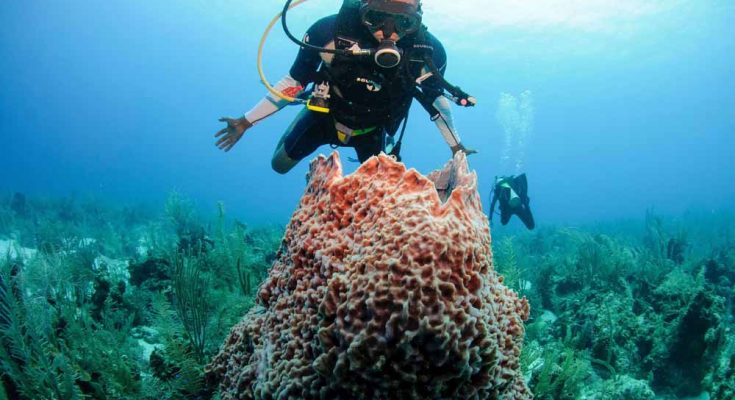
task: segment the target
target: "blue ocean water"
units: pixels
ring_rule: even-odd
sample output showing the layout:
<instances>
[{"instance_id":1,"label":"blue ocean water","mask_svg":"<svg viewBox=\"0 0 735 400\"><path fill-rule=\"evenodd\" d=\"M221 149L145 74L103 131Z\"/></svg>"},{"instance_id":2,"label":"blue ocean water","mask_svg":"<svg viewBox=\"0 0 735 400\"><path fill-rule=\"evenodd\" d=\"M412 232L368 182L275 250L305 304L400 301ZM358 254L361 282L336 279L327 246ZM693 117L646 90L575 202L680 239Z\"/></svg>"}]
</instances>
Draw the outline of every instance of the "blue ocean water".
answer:
<instances>
[{"instance_id":1,"label":"blue ocean water","mask_svg":"<svg viewBox=\"0 0 735 400\"><path fill-rule=\"evenodd\" d=\"M735 207L735 55L735 3L716 1L598 0L587 2L536 0L526 2L466 0L452 2L425 0L425 22L449 51L447 78L479 99L476 109L454 109L455 122L466 146L480 151L469 159L478 176L485 204L495 175L527 171L533 208L540 223L570 223L642 216L647 207L666 214L678 214L688 209L715 210ZM224 201L230 213L246 221L285 223L303 191L306 160L284 177L270 170L270 157L278 140L298 109L292 106L251 129L231 153L223 154L214 145L213 133L222 127L216 120L223 115L239 116L266 94L255 70L256 47L266 23L279 11L280 2L220 1L103 2L72 0L61 2L4 2L0 16L0 191L17 191L39 196L93 196L114 201L162 203L172 189L183 193L211 211L217 201ZM422 109L414 105L403 147L405 164L427 174L449 160L450 152ZM286 74L298 48L277 29L268 41L264 69L272 82ZM317 18L337 11L339 0L313 0L291 12L292 31L301 33ZM347 172L356 169L351 148L341 151Z\"/></svg>"}]
</instances>

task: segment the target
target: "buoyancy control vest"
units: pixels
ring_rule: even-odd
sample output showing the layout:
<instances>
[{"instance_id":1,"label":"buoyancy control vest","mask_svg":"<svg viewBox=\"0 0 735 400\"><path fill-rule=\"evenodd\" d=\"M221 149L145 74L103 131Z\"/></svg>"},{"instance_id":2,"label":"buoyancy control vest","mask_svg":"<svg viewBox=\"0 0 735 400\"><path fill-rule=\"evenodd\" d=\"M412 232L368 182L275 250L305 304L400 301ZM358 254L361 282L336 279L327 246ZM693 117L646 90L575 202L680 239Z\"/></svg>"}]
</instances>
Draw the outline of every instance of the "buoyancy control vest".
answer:
<instances>
[{"instance_id":1,"label":"buoyancy control vest","mask_svg":"<svg viewBox=\"0 0 735 400\"><path fill-rule=\"evenodd\" d=\"M330 105L332 114L337 121L353 129L361 129L373 127L382 127L391 135L395 133L401 121L406 115L411 104L413 97L417 94L416 81L424 65L424 55L434 49L424 38L424 33L420 33L405 37L398 41L397 46L403 53L400 64L392 68L384 68L377 65L371 57L356 57L336 54L330 64L324 63L319 71L319 78L330 82ZM374 47L377 41L361 23L359 13L360 1L346 0L337 16L334 37L335 49L347 49L356 46L364 49Z\"/></svg>"}]
</instances>

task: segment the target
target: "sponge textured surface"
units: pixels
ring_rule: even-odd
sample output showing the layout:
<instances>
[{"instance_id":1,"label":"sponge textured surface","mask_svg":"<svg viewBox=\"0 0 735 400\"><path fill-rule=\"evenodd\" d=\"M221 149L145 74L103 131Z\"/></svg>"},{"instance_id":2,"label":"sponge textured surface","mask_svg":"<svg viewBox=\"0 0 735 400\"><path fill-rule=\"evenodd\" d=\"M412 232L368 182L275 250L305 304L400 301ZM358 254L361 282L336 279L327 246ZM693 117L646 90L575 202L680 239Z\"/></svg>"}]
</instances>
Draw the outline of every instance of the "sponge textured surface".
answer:
<instances>
[{"instance_id":1,"label":"sponge textured surface","mask_svg":"<svg viewBox=\"0 0 735 400\"><path fill-rule=\"evenodd\" d=\"M489 228L476 187L476 174L469 171L464 154L460 152L442 169L426 177L385 155L370 158L353 174L343 177L338 153L312 161L307 188L289 224L274 265L258 293L257 304L231 332L218 356L210 363L208 375L220 384L223 399L524 399L532 397L521 376L519 357L524 333L523 320L528 318L529 304L504 285L492 266Z\"/></svg>"}]
</instances>

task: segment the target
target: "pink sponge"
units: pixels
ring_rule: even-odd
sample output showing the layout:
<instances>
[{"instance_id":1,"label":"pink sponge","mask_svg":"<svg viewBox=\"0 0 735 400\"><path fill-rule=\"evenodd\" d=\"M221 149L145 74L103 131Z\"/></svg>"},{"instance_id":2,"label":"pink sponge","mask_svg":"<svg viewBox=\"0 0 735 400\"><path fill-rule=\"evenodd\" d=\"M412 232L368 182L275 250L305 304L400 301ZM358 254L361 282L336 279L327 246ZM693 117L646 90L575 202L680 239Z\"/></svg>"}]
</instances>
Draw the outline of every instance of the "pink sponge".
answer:
<instances>
[{"instance_id":1,"label":"pink sponge","mask_svg":"<svg viewBox=\"0 0 735 400\"><path fill-rule=\"evenodd\" d=\"M528 399L532 397L521 376L519 357L530 305L505 286L493 268L489 227L477 192L475 172L469 172L464 154L460 152L442 170L431 173L428 178L382 154L366 161L356 172L344 178L337 152L328 157L321 156L311 163L308 186L287 230L275 262L258 295L258 304L232 330L221 351L208 368L209 377L219 383L224 399Z\"/></svg>"}]
</instances>

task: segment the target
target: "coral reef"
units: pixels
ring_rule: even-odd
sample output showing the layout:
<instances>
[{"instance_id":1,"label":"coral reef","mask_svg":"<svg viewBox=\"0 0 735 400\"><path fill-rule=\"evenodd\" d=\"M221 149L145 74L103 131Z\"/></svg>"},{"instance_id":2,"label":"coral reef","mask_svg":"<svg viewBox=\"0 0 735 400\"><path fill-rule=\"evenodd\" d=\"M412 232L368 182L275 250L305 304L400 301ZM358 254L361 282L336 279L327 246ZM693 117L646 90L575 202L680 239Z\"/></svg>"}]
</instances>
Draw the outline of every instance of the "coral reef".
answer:
<instances>
[{"instance_id":1,"label":"coral reef","mask_svg":"<svg viewBox=\"0 0 735 400\"><path fill-rule=\"evenodd\" d=\"M219 355L209 365L209 379L220 383L221 398L298 399L324 398L337 399L407 399L430 398L455 399L523 399L532 397L521 375L519 360L524 332L523 321L529 316L528 302L503 285L503 279L493 269L489 227L476 188L476 175L468 170L465 156L461 152L441 170L426 177L383 154L369 159L354 174L343 176L337 152L328 157L321 156L311 164L308 187L291 220L275 262L258 295L258 303L232 331Z\"/></svg>"},{"instance_id":2,"label":"coral reef","mask_svg":"<svg viewBox=\"0 0 735 400\"><path fill-rule=\"evenodd\" d=\"M212 396L204 385L203 367L215 354L229 330L253 304L253 296L243 297L237 281L238 276L258 283L267 272L263 261L274 255L283 232L277 229L251 230L239 222L230 230L221 204L216 221L216 229L205 232L199 238L213 235L214 239L187 242L194 245L182 246L192 231L180 228L209 226L196 216L190 202L178 195L172 195L166 205L166 214L158 218L146 217L146 210L126 207L118 211L94 202L67 200L42 200L15 195L6 198L0 197L0 366L3 372L0 382L0 399L66 399L79 398L102 399L206 399ZM235 265L241 258L242 268Z\"/></svg>"},{"instance_id":3,"label":"coral reef","mask_svg":"<svg viewBox=\"0 0 735 400\"><path fill-rule=\"evenodd\" d=\"M47 199L0 193L0 399L90 398L95 399L220 399L232 395L215 393L205 380L205 369L233 328L250 309L252 320L234 331L229 370L210 370L209 377L241 378L240 399L263 394L296 397L285 384L309 382L328 398L376 397L400 379L424 376L444 387L455 384L456 349L444 353L430 334L453 333L463 314L452 320L449 313L467 305L461 301L446 303L441 292L458 278L438 269L431 286L407 297L408 310L428 313L426 329L439 329L410 339L409 320L388 323L402 297L430 263L415 252L456 243L442 241L443 217L456 222L450 227L460 241L475 234L486 241L485 224L466 226L477 214L472 195L463 199L473 208L452 207L454 196L464 197L472 182L458 164L430 177L440 202L419 203L431 197L419 184L433 185L418 177L416 191L404 193L397 201L386 195L418 175L386 163L370 166L391 179L370 181L369 191L345 196L354 183L323 165L319 168L334 172L308 194L321 213L331 212L332 200L350 204L351 210L341 214L333 239L315 235L304 241L303 233L331 227L320 213L313 221L303 209L279 254L284 229L272 226L251 227L226 215L223 203L210 216L200 216L187 198L175 193L157 211L138 206L105 204L89 199ZM519 360L527 386L538 400L575 399L734 399L735 390L735 213L706 211L663 217L647 211L644 219L597 221L577 227L545 225L533 232L521 232L510 227L494 230L492 269L484 283L505 293L498 282L527 297L533 311L525 325L525 340ZM358 266L359 257L387 261L397 249L414 265L407 271L382 261ZM325 374L293 359L326 355L324 349L337 351L337 358L322 357ZM485 316L501 317L512 301L495 310L478 309L469 315L488 331ZM400 222L397 233L413 237L397 242L387 240L382 218ZM468 354L471 375L481 373L482 352ZM372 385L396 359L402 370ZM358 236L348 230L352 221L374 231ZM427 385L423 398L452 397ZM434 326L433 306L448 315L444 323ZM268 289L267 301L253 307L260 289ZM327 274L340 285L355 278L355 286L327 286ZM408 218L398 212L405 207L422 210ZM359 324L378 336L354 335ZM382 217L363 206L377 200ZM282 319L266 319L262 311L277 311ZM410 397L397 389L383 398ZM328 294L332 300L322 313L318 307ZM390 354L384 344L406 344ZM334 386L334 380L350 381L355 387ZM260 363L248 372L246 368L256 354ZM443 368L430 367L434 361L446 356ZM406 356L420 367L407 371ZM309 337L300 348L291 340ZM455 284L455 297L468 288ZM254 372L261 383L245 380ZM329 242L328 252L313 250ZM360 397L351 393L359 387L365 389ZM408 390L424 382L406 383ZM400 287L386 286L396 278Z\"/></svg>"},{"instance_id":4,"label":"coral reef","mask_svg":"<svg viewBox=\"0 0 735 400\"><path fill-rule=\"evenodd\" d=\"M163 290L167 285L171 278L171 267L168 260L161 258L148 258L141 262L134 262L129 265L130 281L131 285L144 286L153 290Z\"/></svg>"},{"instance_id":5,"label":"coral reef","mask_svg":"<svg viewBox=\"0 0 735 400\"><path fill-rule=\"evenodd\" d=\"M655 394L650 388L645 380L638 380L625 375L621 375L609 380L601 381L583 390L583 394L579 397L582 400L656 400Z\"/></svg>"},{"instance_id":6,"label":"coral reef","mask_svg":"<svg viewBox=\"0 0 735 400\"><path fill-rule=\"evenodd\" d=\"M614 236L565 228L542 231L517 238L495 237L502 254L511 252L515 257L499 257L497 267L500 274L521 275L516 281L532 281L531 290L525 291L531 302L533 313L526 327L526 341L522 362L530 387L538 399L577 398L653 398L689 398L708 392L714 398L730 398L732 391L732 345L728 351L728 343L732 342L732 279L735 269L732 243L727 234L717 241L693 234L682 227L707 226L707 221L689 221L673 231L665 227L664 220L648 212L637 246L619 232ZM667 250L672 240L687 244L674 256ZM631 392L613 392L608 388L628 385ZM569 351L587 365L569 362ZM605 231L617 231L624 226L616 226ZM623 379L636 384L622 385Z\"/></svg>"},{"instance_id":7,"label":"coral reef","mask_svg":"<svg viewBox=\"0 0 735 400\"><path fill-rule=\"evenodd\" d=\"M727 345L725 351L721 352L719 359L715 364L713 371L705 377L705 381L710 390L713 399L731 399L735 398L735 335L730 331Z\"/></svg>"}]
</instances>

